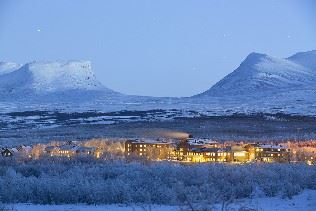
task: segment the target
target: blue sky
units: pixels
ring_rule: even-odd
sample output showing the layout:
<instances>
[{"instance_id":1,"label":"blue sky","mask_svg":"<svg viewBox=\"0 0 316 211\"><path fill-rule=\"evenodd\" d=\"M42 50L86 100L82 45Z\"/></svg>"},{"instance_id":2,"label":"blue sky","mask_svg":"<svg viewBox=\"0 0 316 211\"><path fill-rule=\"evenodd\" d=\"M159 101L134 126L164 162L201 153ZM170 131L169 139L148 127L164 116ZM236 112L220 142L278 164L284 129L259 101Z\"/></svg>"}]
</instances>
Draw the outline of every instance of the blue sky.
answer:
<instances>
[{"instance_id":1,"label":"blue sky","mask_svg":"<svg viewBox=\"0 0 316 211\"><path fill-rule=\"evenodd\" d=\"M98 79L106 86L117 91L128 94L159 96L190 96L205 91L226 75L234 70L250 52L258 52L265 53L278 57L286 57L296 52L316 49L316 13L316 3L312 0L291 0L285 1L267 0L263 1L247 0L231 1L225 0L124 0L0 0L0 61L11 61L22 63L37 60L61 60L78 59L91 60Z\"/></svg>"}]
</instances>

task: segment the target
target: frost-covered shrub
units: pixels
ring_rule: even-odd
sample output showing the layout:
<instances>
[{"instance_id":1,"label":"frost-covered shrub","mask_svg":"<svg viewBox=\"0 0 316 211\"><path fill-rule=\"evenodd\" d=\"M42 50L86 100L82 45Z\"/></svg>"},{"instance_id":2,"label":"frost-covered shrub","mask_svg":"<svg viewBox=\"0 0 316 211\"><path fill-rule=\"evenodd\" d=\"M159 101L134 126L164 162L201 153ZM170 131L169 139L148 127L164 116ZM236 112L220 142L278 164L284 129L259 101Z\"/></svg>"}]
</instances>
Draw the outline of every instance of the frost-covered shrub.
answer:
<instances>
[{"instance_id":1,"label":"frost-covered shrub","mask_svg":"<svg viewBox=\"0 0 316 211\"><path fill-rule=\"evenodd\" d=\"M291 197L306 188L316 189L316 166L284 164L260 164L238 165L216 164L201 164L187 165L161 162L157 163L128 163L120 161L75 160L46 158L39 160L18 163L13 160L9 162L0 159L0 196L3 202L9 203L24 202L47 204L76 203L102 204L121 203L189 204L196 204L228 203L237 198L253 197L259 191L268 196L280 195L286 197Z\"/></svg>"}]
</instances>

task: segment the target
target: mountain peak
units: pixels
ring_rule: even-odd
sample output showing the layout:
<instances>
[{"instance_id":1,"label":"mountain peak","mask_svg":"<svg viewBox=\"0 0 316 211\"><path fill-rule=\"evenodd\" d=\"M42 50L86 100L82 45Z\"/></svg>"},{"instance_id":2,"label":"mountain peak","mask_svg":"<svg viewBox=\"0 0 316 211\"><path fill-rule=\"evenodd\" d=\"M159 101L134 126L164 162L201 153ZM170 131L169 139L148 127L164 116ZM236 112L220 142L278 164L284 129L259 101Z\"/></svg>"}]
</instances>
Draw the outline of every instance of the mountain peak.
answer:
<instances>
[{"instance_id":1,"label":"mountain peak","mask_svg":"<svg viewBox=\"0 0 316 211\"><path fill-rule=\"evenodd\" d=\"M32 62L27 64L22 67L20 71L25 71L32 76L32 85L35 90L41 92L45 90L49 92L53 91L70 90L78 89L89 90L96 90L104 88L96 79L94 72L92 70L90 61L56 61L52 62Z\"/></svg>"},{"instance_id":2,"label":"mountain peak","mask_svg":"<svg viewBox=\"0 0 316 211\"><path fill-rule=\"evenodd\" d=\"M292 56L288 58L287 59L294 62L311 69L315 71L316 71L316 50L312 50L312 51L301 52L297 53Z\"/></svg>"},{"instance_id":3,"label":"mountain peak","mask_svg":"<svg viewBox=\"0 0 316 211\"><path fill-rule=\"evenodd\" d=\"M16 63L10 62L0 62L0 75L8 74L9 73L14 71L15 70L19 69L21 66L21 65Z\"/></svg>"},{"instance_id":4,"label":"mountain peak","mask_svg":"<svg viewBox=\"0 0 316 211\"><path fill-rule=\"evenodd\" d=\"M309 53L308 56L300 54L291 59L281 59L272 57L265 54L255 53L249 54L239 67L201 95L221 95L225 93L234 95L239 94L247 94L270 91L278 92L281 89L286 89L302 87L315 87L316 75L306 64L316 67L316 63L308 63L315 61L311 57L315 52Z\"/></svg>"},{"instance_id":5,"label":"mountain peak","mask_svg":"<svg viewBox=\"0 0 316 211\"><path fill-rule=\"evenodd\" d=\"M246 59L259 59L263 57L267 57L269 55L265 54L256 52L251 52L247 57Z\"/></svg>"},{"instance_id":6,"label":"mountain peak","mask_svg":"<svg viewBox=\"0 0 316 211\"><path fill-rule=\"evenodd\" d=\"M43 95L49 94L71 92L80 92L84 93L92 91L107 93L115 93L115 92L103 86L97 79L92 69L90 61L77 61L74 60L70 61L36 62L38 61L27 63L18 69L6 74L0 75L0 90L2 93L23 95L20 93L37 94Z\"/></svg>"},{"instance_id":7,"label":"mountain peak","mask_svg":"<svg viewBox=\"0 0 316 211\"><path fill-rule=\"evenodd\" d=\"M241 69L245 69L249 70L254 68L250 68L264 60L271 59L269 60L273 59L273 58L265 54L254 52L253 52L249 54L240 65L240 67L245 67Z\"/></svg>"}]
</instances>

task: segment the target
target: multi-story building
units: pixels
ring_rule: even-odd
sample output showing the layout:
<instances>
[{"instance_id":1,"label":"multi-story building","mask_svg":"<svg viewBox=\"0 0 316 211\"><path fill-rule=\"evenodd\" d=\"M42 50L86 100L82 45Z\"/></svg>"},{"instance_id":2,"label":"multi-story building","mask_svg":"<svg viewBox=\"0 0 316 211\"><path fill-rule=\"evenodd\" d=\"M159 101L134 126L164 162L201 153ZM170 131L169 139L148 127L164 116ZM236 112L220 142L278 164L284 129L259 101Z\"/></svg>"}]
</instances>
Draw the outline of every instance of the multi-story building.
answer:
<instances>
[{"instance_id":1,"label":"multi-story building","mask_svg":"<svg viewBox=\"0 0 316 211\"><path fill-rule=\"evenodd\" d=\"M136 139L132 140L127 140L125 143L125 154L127 158L138 157L140 157L151 160L168 160L173 159L174 155L174 147L172 142L165 140L159 141L161 140L154 140L146 139L148 140L140 139Z\"/></svg>"},{"instance_id":2,"label":"multi-story building","mask_svg":"<svg viewBox=\"0 0 316 211\"><path fill-rule=\"evenodd\" d=\"M203 162L201 161L206 159L203 159L197 158L202 156L202 154L208 150L205 149L211 149L210 152L213 149L217 149L219 143L208 139L196 139L190 138L188 139L182 140L176 144L176 149L174 153L177 160L181 161L185 161L194 162L193 160L200 160L197 162ZM204 162L206 162L206 161L202 161Z\"/></svg>"},{"instance_id":3,"label":"multi-story building","mask_svg":"<svg viewBox=\"0 0 316 211\"><path fill-rule=\"evenodd\" d=\"M236 162L240 163L249 162L250 160L250 154L246 147L243 145L234 145L229 147L231 152L232 156L231 162Z\"/></svg>"},{"instance_id":4,"label":"multi-story building","mask_svg":"<svg viewBox=\"0 0 316 211\"><path fill-rule=\"evenodd\" d=\"M190 150L185 158L185 161L190 162L227 162L231 161L232 154L231 153L228 148L194 148Z\"/></svg>"},{"instance_id":5,"label":"multi-story building","mask_svg":"<svg viewBox=\"0 0 316 211\"><path fill-rule=\"evenodd\" d=\"M281 145L262 144L256 143L258 144L251 144L247 145L247 148L250 154L250 158L248 159L252 160L264 162L289 162L290 160L290 150L288 147Z\"/></svg>"}]
</instances>

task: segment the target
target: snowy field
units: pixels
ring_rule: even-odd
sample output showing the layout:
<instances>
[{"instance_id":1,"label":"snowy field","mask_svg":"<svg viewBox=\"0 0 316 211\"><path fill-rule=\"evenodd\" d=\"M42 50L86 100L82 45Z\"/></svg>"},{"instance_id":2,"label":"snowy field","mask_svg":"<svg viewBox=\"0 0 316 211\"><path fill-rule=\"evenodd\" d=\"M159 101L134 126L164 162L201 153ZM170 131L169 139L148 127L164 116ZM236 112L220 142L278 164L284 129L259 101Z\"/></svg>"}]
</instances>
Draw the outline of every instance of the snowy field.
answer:
<instances>
[{"instance_id":1,"label":"snowy field","mask_svg":"<svg viewBox=\"0 0 316 211\"><path fill-rule=\"evenodd\" d=\"M279 197L266 197L250 199L239 200L230 204L226 205L225 209L230 211L245 210L279 211L285 210L288 211L316 211L316 190L305 190L304 192L296 196L291 199L286 199ZM24 211L104 211L108 210L115 211L144 211L151 210L164 211L193 210L188 206L170 206L148 205L127 206L125 205L96 205L98 206L90 205L43 205L21 204L17 204L8 206L9 210ZM223 205L217 204L212 206L192 205L194 210L221 210Z\"/></svg>"}]
</instances>

